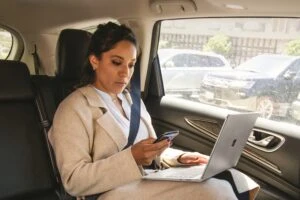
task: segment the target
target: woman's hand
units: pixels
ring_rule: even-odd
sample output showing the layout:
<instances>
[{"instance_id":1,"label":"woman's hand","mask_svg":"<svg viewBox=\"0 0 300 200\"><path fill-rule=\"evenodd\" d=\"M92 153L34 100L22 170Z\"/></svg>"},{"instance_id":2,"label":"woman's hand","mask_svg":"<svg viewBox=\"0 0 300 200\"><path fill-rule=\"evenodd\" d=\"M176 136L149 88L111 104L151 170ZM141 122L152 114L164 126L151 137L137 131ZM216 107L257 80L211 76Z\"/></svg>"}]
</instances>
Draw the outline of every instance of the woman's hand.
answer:
<instances>
[{"instance_id":1,"label":"woman's hand","mask_svg":"<svg viewBox=\"0 0 300 200\"><path fill-rule=\"evenodd\" d=\"M178 163L179 162L183 164L198 165L204 164L207 164L208 160L209 157L205 155L201 154L197 152L185 152L187 153L183 153L178 159Z\"/></svg>"},{"instance_id":2,"label":"woman's hand","mask_svg":"<svg viewBox=\"0 0 300 200\"><path fill-rule=\"evenodd\" d=\"M164 140L156 143L152 143L156 140L153 138L150 138L143 140L135 144L131 147L131 151L133 156L135 160L138 165L142 165L146 166L151 164L154 159L162 153L165 149L169 147L170 143L168 140Z\"/></svg>"}]
</instances>

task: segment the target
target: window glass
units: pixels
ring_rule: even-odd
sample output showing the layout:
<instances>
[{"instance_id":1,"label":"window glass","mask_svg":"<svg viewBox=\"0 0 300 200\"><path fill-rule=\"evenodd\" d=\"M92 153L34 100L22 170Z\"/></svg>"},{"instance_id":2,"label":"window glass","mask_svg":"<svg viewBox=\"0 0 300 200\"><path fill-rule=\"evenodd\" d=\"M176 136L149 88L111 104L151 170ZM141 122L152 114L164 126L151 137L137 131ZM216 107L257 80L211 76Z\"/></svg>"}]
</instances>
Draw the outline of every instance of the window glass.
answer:
<instances>
[{"instance_id":1,"label":"window glass","mask_svg":"<svg viewBox=\"0 0 300 200\"><path fill-rule=\"evenodd\" d=\"M214 57L210 56L212 57L209 57L208 62L209 60L209 66L214 67L221 67L225 65L225 64L220 58Z\"/></svg>"},{"instance_id":2,"label":"window glass","mask_svg":"<svg viewBox=\"0 0 300 200\"><path fill-rule=\"evenodd\" d=\"M0 59L6 59L8 56L12 48L13 41L11 33L1 28L0 29Z\"/></svg>"},{"instance_id":3,"label":"window glass","mask_svg":"<svg viewBox=\"0 0 300 200\"><path fill-rule=\"evenodd\" d=\"M188 58L186 54L180 54L178 55L177 55L171 58L170 61L173 62L173 66L176 67L185 66L186 68L189 64L188 62Z\"/></svg>"},{"instance_id":4,"label":"window glass","mask_svg":"<svg viewBox=\"0 0 300 200\"><path fill-rule=\"evenodd\" d=\"M261 117L271 120L299 124L300 120L300 78L299 74L300 66L300 19L292 18L224 18L218 19L212 18L210 19L191 19L169 20L162 21L158 52L166 96L174 96L203 104L207 104L237 111L257 111L261 113Z\"/></svg>"},{"instance_id":5,"label":"window glass","mask_svg":"<svg viewBox=\"0 0 300 200\"><path fill-rule=\"evenodd\" d=\"M195 66L204 67L209 67L208 57L207 56L203 56L194 54L189 54L191 55L188 55L189 66L191 67L193 66L197 67Z\"/></svg>"}]
</instances>

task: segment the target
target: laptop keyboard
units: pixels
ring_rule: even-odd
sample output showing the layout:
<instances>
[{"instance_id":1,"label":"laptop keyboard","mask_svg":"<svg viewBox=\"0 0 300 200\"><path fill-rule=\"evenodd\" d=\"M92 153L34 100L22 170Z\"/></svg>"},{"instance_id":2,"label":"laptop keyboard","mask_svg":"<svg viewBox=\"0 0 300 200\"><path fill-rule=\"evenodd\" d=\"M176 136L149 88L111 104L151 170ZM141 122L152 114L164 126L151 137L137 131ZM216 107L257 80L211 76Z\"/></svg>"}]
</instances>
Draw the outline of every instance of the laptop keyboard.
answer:
<instances>
[{"instance_id":1,"label":"laptop keyboard","mask_svg":"<svg viewBox=\"0 0 300 200\"><path fill-rule=\"evenodd\" d=\"M169 168L164 170L160 170L151 174L150 176L154 178L157 177L157 178L161 178L180 179L196 179L196 178L200 179L202 175L206 165L201 165L199 166L183 167Z\"/></svg>"}]
</instances>

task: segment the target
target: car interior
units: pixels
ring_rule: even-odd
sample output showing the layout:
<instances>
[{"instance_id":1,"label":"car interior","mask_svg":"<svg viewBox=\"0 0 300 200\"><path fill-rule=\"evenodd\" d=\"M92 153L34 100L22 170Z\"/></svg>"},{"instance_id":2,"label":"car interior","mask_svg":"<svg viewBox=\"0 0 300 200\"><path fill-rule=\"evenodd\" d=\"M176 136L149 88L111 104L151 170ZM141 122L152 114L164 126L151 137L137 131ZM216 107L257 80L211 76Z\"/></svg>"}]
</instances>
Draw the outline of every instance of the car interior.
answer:
<instances>
[{"instance_id":1,"label":"car interior","mask_svg":"<svg viewBox=\"0 0 300 200\"><path fill-rule=\"evenodd\" d=\"M300 108L292 106L300 99L297 78L300 74L300 49L300 39L300 1L294 0L281 1L259 0L122 0L99 1L69 0L1 0L0 6L0 160L0 200L38 199L53 200L66 199L47 134L59 103L74 90L79 82L83 65L86 61L86 54L90 39L98 24L111 21L131 27L137 37L141 54L140 64L141 96L152 119L153 125L158 137L167 131L179 130L180 134L174 139L173 148L199 152L210 155L223 122L229 113L257 111L263 113L257 120L236 168L250 177L261 186L257 200L300 200L300 129L297 114ZM230 64L230 69L206 71L202 78L197 77L191 66L164 72L160 62L159 49L183 49L198 50L202 56L209 50ZM274 84L257 82L261 77L269 76L272 66L267 63L262 67L263 75L249 69L251 76L237 75L235 68L253 57L261 54L286 55L293 60L293 69L287 69L278 74L281 90L269 86ZM247 93L248 89L255 85L256 89L255 95ZM203 90L204 83L209 83L212 90ZM208 80L212 73L220 79ZM232 80L223 76L229 70ZM169 91L165 85L178 85ZM194 87L183 87L192 83Z\"/></svg>"}]
</instances>

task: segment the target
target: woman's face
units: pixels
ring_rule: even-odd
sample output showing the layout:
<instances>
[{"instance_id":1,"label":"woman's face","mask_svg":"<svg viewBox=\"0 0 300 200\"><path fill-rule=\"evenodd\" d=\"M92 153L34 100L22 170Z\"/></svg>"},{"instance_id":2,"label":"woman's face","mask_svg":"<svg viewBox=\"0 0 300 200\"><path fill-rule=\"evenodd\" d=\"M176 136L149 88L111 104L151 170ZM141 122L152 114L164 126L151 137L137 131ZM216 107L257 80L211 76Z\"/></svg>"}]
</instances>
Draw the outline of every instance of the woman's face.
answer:
<instances>
[{"instance_id":1,"label":"woman's face","mask_svg":"<svg viewBox=\"0 0 300 200\"><path fill-rule=\"evenodd\" d=\"M113 96L117 94L122 92L130 81L134 70L134 66L136 61L137 51L135 45L128 41L124 40L117 43L114 48L106 52L102 53L101 57L99 58L92 54L89 58L91 64L96 74L95 81L93 84L95 87Z\"/></svg>"}]
</instances>

